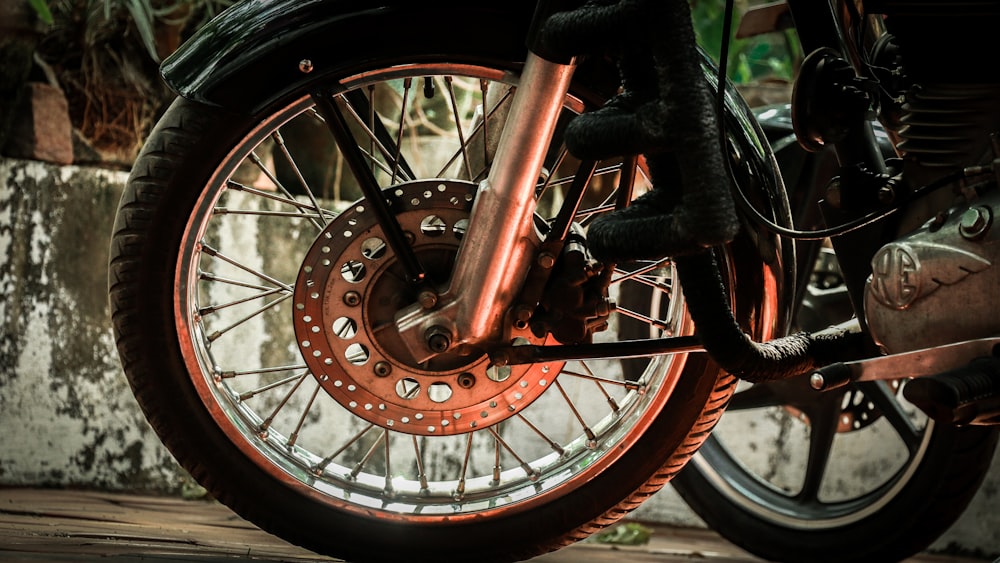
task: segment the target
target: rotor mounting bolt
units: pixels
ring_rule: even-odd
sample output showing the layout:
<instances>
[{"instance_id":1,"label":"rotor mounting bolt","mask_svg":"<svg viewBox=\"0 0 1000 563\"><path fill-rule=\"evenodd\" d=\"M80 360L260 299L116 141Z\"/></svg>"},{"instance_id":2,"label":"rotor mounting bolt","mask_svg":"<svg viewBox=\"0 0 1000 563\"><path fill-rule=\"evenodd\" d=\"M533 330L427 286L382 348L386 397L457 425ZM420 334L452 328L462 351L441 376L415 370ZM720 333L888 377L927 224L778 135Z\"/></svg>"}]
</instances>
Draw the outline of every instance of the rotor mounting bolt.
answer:
<instances>
[{"instance_id":1,"label":"rotor mounting bolt","mask_svg":"<svg viewBox=\"0 0 1000 563\"><path fill-rule=\"evenodd\" d=\"M440 326L430 327L425 335L426 341L429 349L434 352L438 353L442 353L448 350L451 345L451 335L447 330Z\"/></svg>"},{"instance_id":2,"label":"rotor mounting bolt","mask_svg":"<svg viewBox=\"0 0 1000 563\"><path fill-rule=\"evenodd\" d=\"M961 235L968 240L975 240L984 236L989 229L992 222L992 212L990 207L979 205L970 208L964 212L961 218L959 230Z\"/></svg>"},{"instance_id":3,"label":"rotor mounting bolt","mask_svg":"<svg viewBox=\"0 0 1000 563\"><path fill-rule=\"evenodd\" d=\"M374 374L379 377L386 377L391 374L392 369L392 365L385 361L380 361L375 363L374 368Z\"/></svg>"},{"instance_id":4,"label":"rotor mounting bolt","mask_svg":"<svg viewBox=\"0 0 1000 563\"><path fill-rule=\"evenodd\" d=\"M313 62L309 59L302 59L299 63L298 67L299 71L305 74L311 73L314 69Z\"/></svg>"},{"instance_id":5,"label":"rotor mounting bolt","mask_svg":"<svg viewBox=\"0 0 1000 563\"><path fill-rule=\"evenodd\" d=\"M361 302L361 297L359 293L355 291L350 291L345 294L343 298L343 302L347 305L353 307L358 306Z\"/></svg>"},{"instance_id":6,"label":"rotor mounting bolt","mask_svg":"<svg viewBox=\"0 0 1000 563\"><path fill-rule=\"evenodd\" d=\"M460 387L464 389L468 389L472 388L475 384L476 379L474 375L470 373L464 372L457 377L457 382Z\"/></svg>"}]
</instances>

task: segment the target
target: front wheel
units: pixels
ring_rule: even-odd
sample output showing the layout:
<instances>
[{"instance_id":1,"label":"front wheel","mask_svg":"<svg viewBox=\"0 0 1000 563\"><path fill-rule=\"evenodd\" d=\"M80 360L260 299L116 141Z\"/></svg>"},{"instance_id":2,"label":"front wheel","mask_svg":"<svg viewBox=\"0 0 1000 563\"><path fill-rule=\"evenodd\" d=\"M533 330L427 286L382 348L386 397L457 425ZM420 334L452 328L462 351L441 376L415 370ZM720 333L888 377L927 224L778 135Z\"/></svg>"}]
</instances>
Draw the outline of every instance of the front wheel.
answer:
<instances>
[{"instance_id":1,"label":"front wheel","mask_svg":"<svg viewBox=\"0 0 1000 563\"><path fill-rule=\"evenodd\" d=\"M124 368L142 409L169 450L215 497L267 531L316 551L358 561L506 561L528 558L573 542L617 520L664 484L686 463L719 417L735 385L702 355L677 355L629 361L627 377L621 361L610 359L495 367L481 354L443 356L415 366L391 328L395 312L418 301L369 202L361 197L348 157L361 155L432 283L446 283L499 128L502 108L517 80L510 63L461 57L462 64L372 64L357 52L323 91L337 91L331 100L347 118L347 129L333 132L309 95L289 99L260 115L244 117L184 100L176 101L156 128L136 162L115 223L110 271L113 318ZM636 310L621 309L610 317L610 336L621 319L647 324L651 336L693 332L669 260L615 272L611 297L637 292L656 295ZM578 164L558 146L552 147L538 191L538 224L552 217L561 206ZM623 163L601 162L576 217L581 224L611 207ZM582 111L589 92L565 99L566 116ZM514 333L514 343L551 344L526 330Z\"/></svg>"}]
</instances>

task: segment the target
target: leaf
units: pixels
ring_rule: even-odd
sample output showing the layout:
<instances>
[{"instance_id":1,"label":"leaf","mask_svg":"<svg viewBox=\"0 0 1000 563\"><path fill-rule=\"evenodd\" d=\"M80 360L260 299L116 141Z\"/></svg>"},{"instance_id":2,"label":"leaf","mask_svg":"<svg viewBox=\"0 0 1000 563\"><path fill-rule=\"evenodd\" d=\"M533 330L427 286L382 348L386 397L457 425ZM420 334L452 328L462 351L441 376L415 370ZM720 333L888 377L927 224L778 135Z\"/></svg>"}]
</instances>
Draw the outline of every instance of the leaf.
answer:
<instances>
[{"instance_id":1,"label":"leaf","mask_svg":"<svg viewBox=\"0 0 1000 563\"><path fill-rule=\"evenodd\" d=\"M37 15L42 22L48 25L52 25L54 23L54 19L46 1L47 0L28 0L29 5L34 9Z\"/></svg>"},{"instance_id":2,"label":"leaf","mask_svg":"<svg viewBox=\"0 0 1000 563\"><path fill-rule=\"evenodd\" d=\"M603 531L592 537L591 540L597 543L617 545L630 545L635 546L647 544L654 530L635 522L628 522Z\"/></svg>"},{"instance_id":3,"label":"leaf","mask_svg":"<svg viewBox=\"0 0 1000 563\"><path fill-rule=\"evenodd\" d=\"M134 22L145 47L154 61L160 62L160 58L157 52L154 26L155 20L153 9L148 0L128 0L127 4L127 8Z\"/></svg>"}]
</instances>

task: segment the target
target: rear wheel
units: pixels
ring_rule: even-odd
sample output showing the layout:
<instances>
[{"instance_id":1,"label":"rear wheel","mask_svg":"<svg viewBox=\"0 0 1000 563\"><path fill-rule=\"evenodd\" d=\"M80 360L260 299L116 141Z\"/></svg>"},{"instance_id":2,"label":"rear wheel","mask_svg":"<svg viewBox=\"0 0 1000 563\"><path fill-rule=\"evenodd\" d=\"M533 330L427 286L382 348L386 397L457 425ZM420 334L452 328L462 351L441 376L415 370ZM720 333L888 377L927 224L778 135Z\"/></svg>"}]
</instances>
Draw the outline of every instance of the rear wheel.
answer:
<instances>
[{"instance_id":1,"label":"rear wheel","mask_svg":"<svg viewBox=\"0 0 1000 563\"><path fill-rule=\"evenodd\" d=\"M977 491L990 466L999 432L985 427L958 428L936 424L902 397L903 380L863 383L823 393L815 392L803 377L791 380L753 385L741 382L723 420L673 485L694 511L712 527L737 545L772 561L897 561L925 549L957 520ZM850 305L833 254L821 251L799 317L805 329L814 330L849 319Z\"/></svg>"},{"instance_id":2,"label":"rear wheel","mask_svg":"<svg viewBox=\"0 0 1000 563\"><path fill-rule=\"evenodd\" d=\"M414 366L393 333L393 314L419 299L404 281L402 268L344 159L360 154L433 282L447 281L479 181L485 174L505 101L517 78L507 63L372 65L357 53L338 76L333 101L347 118L350 146L338 145L310 95L290 100L261 115L243 118L181 99L174 103L152 135L133 169L115 226L111 266L112 312L123 364L140 405L170 451L216 498L268 531L317 551L360 561L505 561L526 558L563 546L612 523L666 483L707 437L735 385L700 354L630 360L627 379L620 360L608 359L494 367L485 355L451 355ZM598 338L613 338L621 318L651 326L650 336L693 332L668 260L615 274L611 297L653 290L645 309L616 311ZM553 146L539 188L538 224L557 213L578 164L559 147ZM601 162L576 216L580 224L610 209L623 163ZM515 329L513 342L543 344L553 340ZM565 100L566 116L584 109L583 97Z\"/></svg>"}]
</instances>

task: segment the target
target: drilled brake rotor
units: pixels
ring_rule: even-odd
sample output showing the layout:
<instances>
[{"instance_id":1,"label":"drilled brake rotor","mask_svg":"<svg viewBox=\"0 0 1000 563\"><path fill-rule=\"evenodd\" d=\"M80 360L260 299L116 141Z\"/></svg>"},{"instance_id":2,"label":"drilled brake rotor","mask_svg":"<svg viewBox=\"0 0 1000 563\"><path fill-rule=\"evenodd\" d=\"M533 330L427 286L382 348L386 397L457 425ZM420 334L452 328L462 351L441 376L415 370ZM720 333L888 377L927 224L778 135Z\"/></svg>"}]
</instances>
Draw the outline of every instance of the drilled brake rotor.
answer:
<instances>
[{"instance_id":1,"label":"drilled brake rotor","mask_svg":"<svg viewBox=\"0 0 1000 563\"><path fill-rule=\"evenodd\" d=\"M417 435L446 435L459 434L491 426L520 412L551 385L562 364L555 363L494 367L483 352L464 355L449 352L417 366L396 331L395 314L418 300L371 209L362 201L337 216L320 234L304 258L294 289L294 326L298 346L310 370L325 391L351 413L379 426ZM458 247L467 225L476 186L470 182L434 180L406 183L383 193L432 284L440 286L447 283ZM510 329L513 343L544 343L529 331Z\"/></svg>"}]
</instances>

